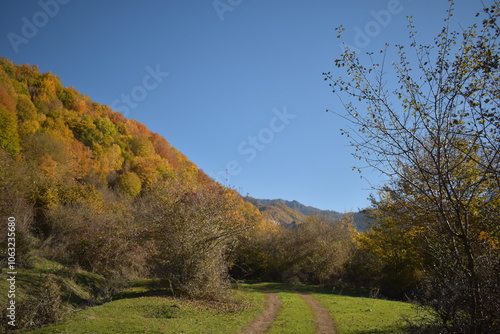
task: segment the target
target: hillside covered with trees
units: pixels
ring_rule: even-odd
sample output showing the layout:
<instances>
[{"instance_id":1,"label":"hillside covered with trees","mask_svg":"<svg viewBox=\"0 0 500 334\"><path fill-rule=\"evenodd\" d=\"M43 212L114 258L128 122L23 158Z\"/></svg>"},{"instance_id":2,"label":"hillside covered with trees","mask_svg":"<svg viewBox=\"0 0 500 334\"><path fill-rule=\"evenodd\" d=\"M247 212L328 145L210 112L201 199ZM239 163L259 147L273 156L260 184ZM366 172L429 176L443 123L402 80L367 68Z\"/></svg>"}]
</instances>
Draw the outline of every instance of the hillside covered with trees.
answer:
<instances>
[{"instance_id":1,"label":"hillside covered with trees","mask_svg":"<svg viewBox=\"0 0 500 334\"><path fill-rule=\"evenodd\" d=\"M15 220L15 253L16 271L28 273L40 263L48 260L68 268L61 271L43 271L35 281L30 275L17 292L23 307L17 310L17 328L37 326L56 321L68 302L74 308L106 302L133 280L140 278L159 279L161 288L174 295L207 300L226 300L231 277L294 282L327 283L340 276L353 246L354 227L348 222L332 225L321 217L299 218L306 221L297 229L287 229L269 220L252 204L243 200L238 193L215 182L158 134L152 132L144 125L91 100L70 87L63 87L58 77L51 73L40 73L36 66L14 64L6 59L0 58L0 210L2 221ZM75 288L74 279L89 274L101 283L84 293ZM6 268L8 244L6 238L1 238L2 268ZM5 300L2 298L3 321L7 321ZM7 236L9 225L1 224L1 233Z\"/></svg>"},{"instance_id":2,"label":"hillside covered with trees","mask_svg":"<svg viewBox=\"0 0 500 334\"><path fill-rule=\"evenodd\" d=\"M206 261L220 262L239 235L255 227L263 220L259 211L249 203L244 202L236 192L217 184L159 135L151 132L143 124L127 119L107 106L95 103L72 88L63 87L57 77L50 73L39 73L36 66L23 65L18 66L5 59L1 59L0 76L0 127L2 216L16 218L18 265L30 265L30 249L39 249L50 258L110 277L132 277L148 272L171 272L166 276L174 283L189 282L188 286L178 286L195 295L199 289L191 289L191 284L222 284L217 280L207 280L198 263ZM172 268L180 266L178 260L188 256L192 261L174 274ZM206 258L193 258L193 253L206 254ZM209 292L211 288L204 286L201 290ZM220 274L222 280L224 269Z\"/></svg>"},{"instance_id":3,"label":"hillside covered with trees","mask_svg":"<svg viewBox=\"0 0 500 334\"><path fill-rule=\"evenodd\" d=\"M324 285L331 291L348 290L393 299L411 301L423 307L429 316L411 326L421 333L500 333L500 120L499 116L500 48L498 44L500 7L497 0L478 14L479 23L457 33L449 28L454 5L451 0L443 31L428 45L419 45L411 18L409 22L409 45L387 46L377 54L358 54L347 47L334 63L336 72L323 73L333 92L342 96L343 111L334 111L352 124L349 131L341 130L350 137L355 156L368 167L379 171L388 179L371 198L372 205L361 213L369 226L356 229L356 216L320 211L294 201L245 199L236 192L215 182L158 134L62 84L54 73L40 73L35 65L17 65L0 57L0 203L1 265L23 284L0 280L0 289L16 289L16 325L7 325L9 300L1 298L2 329L14 330L57 322L63 314L108 302L135 283L149 286L147 292L216 304L237 313L239 304L231 297L230 283L248 280ZM344 27L338 27L339 39Z\"/></svg>"}]
</instances>

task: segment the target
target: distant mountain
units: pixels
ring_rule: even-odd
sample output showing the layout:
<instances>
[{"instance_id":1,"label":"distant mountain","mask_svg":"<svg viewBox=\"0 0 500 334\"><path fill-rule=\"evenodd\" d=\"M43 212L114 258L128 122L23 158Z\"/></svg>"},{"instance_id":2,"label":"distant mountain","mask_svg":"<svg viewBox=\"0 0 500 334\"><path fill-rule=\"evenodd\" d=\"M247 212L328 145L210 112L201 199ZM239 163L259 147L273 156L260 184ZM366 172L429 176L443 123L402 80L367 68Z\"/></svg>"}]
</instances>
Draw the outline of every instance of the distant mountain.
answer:
<instances>
[{"instance_id":1,"label":"distant mountain","mask_svg":"<svg viewBox=\"0 0 500 334\"><path fill-rule=\"evenodd\" d=\"M313 207L305 205L295 200L290 201L282 199L257 199L249 196L245 196L244 200L253 204L269 219L286 227L292 227L303 222L310 215L322 215L328 217L334 222L338 221L347 214L353 214L354 222L358 230L363 231L367 229L367 220L368 220L363 212L340 213L333 210L323 210Z\"/></svg>"},{"instance_id":2,"label":"distant mountain","mask_svg":"<svg viewBox=\"0 0 500 334\"><path fill-rule=\"evenodd\" d=\"M291 201L280 199L253 199L258 203L262 205L270 205L276 203L281 203L292 209L297 211L305 215L320 214L325 215L332 218L338 219L344 216L343 214L332 210L322 210L311 206L307 206L295 200ZM246 197L247 200L252 197Z\"/></svg>"},{"instance_id":3,"label":"distant mountain","mask_svg":"<svg viewBox=\"0 0 500 334\"><path fill-rule=\"evenodd\" d=\"M282 203L277 202L266 205L257 205L262 214L267 218L274 222L287 227L294 227L299 224L306 220L307 216L300 212L289 207Z\"/></svg>"}]
</instances>

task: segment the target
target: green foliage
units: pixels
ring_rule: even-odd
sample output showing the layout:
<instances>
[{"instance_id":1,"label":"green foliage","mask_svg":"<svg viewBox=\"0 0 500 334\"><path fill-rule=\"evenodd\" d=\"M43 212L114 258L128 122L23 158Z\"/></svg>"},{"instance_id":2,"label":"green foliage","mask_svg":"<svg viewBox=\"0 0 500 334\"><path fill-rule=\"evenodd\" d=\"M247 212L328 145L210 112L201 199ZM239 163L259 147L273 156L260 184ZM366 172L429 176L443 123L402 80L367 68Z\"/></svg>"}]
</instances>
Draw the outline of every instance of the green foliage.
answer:
<instances>
[{"instance_id":1,"label":"green foliage","mask_svg":"<svg viewBox=\"0 0 500 334\"><path fill-rule=\"evenodd\" d=\"M65 87L58 90L57 91L57 96L59 99L63 104L66 109L73 110L73 107L77 97L77 93L75 89L71 87L67 88L66 89Z\"/></svg>"},{"instance_id":2,"label":"green foliage","mask_svg":"<svg viewBox=\"0 0 500 334\"><path fill-rule=\"evenodd\" d=\"M101 145L106 146L110 145L113 140L117 137L118 133L117 129L113 123L109 118L105 117L101 118L98 118L94 119L94 123L96 126L96 130L101 134L100 143Z\"/></svg>"},{"instance_id":3,"label":"green foliage","mask_svg":"<svg viewBox=\"0 0 500 334\"><path fill-rule=\"evenodd\" d=\"M15 80L11 82L16 92L18 93L18 97L23 95L29 97L30 97L30 94L28 90L28 87L22 83L16 80Z\"/></svg>"},{"instance_id":4,"label":"green foliage","mask_svg":"<svg viewBox=\"0 0 500 334\"><path fill-rule=\"evenodd\" d=\"M71 114L71 118L67 119L67 123L69 127L73 132L75 138L83 143L87 146L93 147L92 145L98 142L98 138L102 136L97 132L97 128L94 122L92 117L86 114Z\"/></svg>"},{"instance_id":5,"label":"green foliage","mask_svg":"<svg viewBox=\"0 0 500 334\"><path fill-rule=\"evenodd\" d=\"M67 121L68 127L72 130L75 138L82 142L87 146L92 147L95 151L99 147L107 147L113 143L117 138L117 130L113 123L107 118L95 118L87 114L80 114L70 113Z\"/></svg>"}]
</instances>

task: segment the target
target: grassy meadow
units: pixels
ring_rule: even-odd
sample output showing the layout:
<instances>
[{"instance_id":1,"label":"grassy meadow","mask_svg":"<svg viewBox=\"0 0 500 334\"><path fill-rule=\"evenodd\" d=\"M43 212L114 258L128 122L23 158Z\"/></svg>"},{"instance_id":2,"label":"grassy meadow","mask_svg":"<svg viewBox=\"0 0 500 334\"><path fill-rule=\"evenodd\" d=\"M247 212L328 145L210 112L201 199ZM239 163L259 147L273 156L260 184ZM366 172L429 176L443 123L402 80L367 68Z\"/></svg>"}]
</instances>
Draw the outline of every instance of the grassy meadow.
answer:
<instances>
[{"instance_id":1,"label":"grassy meadow","mask_svg":"<svg viewBox=\"0 0 500 334\"><path fill-rule=\"evenodd\" d=\"M326 293L319 288L273 283L263 283L241 284L232 289L231 298L236 301L236 307L230 303L220 303L198 302L165 296L158 290L151 289L147 281L138 281L135 285L124 291L119 299L97 306L71 312L65 315L61 322L40 329L23 331L22 333L44 334L55 333L178 333L222 334L238 333L264 309L265 291L276 292L281 300L281 307L276 319L267 333L272 334L299 333L314 333L315 325L312 311L296 291L307 292L326 307L333 316L338 334L387 333L407 333L404 319L417 317L418 313L414 306L407 303Z\"/></svg>"}]
</instances>

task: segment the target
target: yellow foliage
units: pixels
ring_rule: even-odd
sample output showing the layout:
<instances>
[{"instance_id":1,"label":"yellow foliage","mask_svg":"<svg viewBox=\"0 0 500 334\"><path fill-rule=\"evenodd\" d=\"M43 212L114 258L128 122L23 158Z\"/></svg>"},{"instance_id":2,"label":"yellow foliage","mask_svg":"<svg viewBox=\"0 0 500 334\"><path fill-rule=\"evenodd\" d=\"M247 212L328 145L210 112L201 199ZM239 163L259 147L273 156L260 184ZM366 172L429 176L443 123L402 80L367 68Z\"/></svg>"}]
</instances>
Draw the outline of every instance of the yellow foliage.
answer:
<instances>
[{"instance_id":1,"label":"yellow foliage","mask_svg":"<svg viewBox=\"0 0 500 334\"><path fill-rule=\"evenodd\" d=\"M18 129L19 133L21 136L31 134L37 132L41 127L40 123L38 121L34 120L29 120L23 122L18 125Z\"/></svg>"},{"instance_id":2,"label":"yellow foliage","mask_svg":"<svg viewBox=\"0 0 500 334\"><path fill-rule=\"evenodd\" d=\"M15 156L20 152L20 140L18 131L17 126L17 116L15 113L8 110L2 105L0 103L0 148L4 149L12 155Z\"/></svg>"},{"instance_id":3,"label":"yellow foliage","mask_svg":"<svg viewBox=\"0 0 500 334\"><path fill-rule=\"evenodd\" d=\"M59 79L50 73L45 73L40 75L39 79L34 83L32 87L37 90L35 94L36 98L46 103L50 103L52 100L56 99L56 85L55 80Z\"/></svg>"},{"instance_id":4,"label":"yellow foliage","mask_svg":"<svg viewBox=\"0 0 500 334\"><path fill-rule=\"evenodd\" d=\"M106 175L111 172L120 170L124 162L124 159L122 155L122 151L119 145L114 144L109 147L98 157L99 169L104 175Z\"/></svg>"},{"instance_id":5,"label":"yellow foliage","mask_svg":"<svg viewBox=\"0 0 500 334\"><path fill-rule=\"evenodd\" d=\"M134 198L136 196L141 192L142 188L142 186L141 181L137 174L133 172L128 172L121 175L118 182L121 192L126 196L130 198Z\"/></svg>"}]
</instances>

